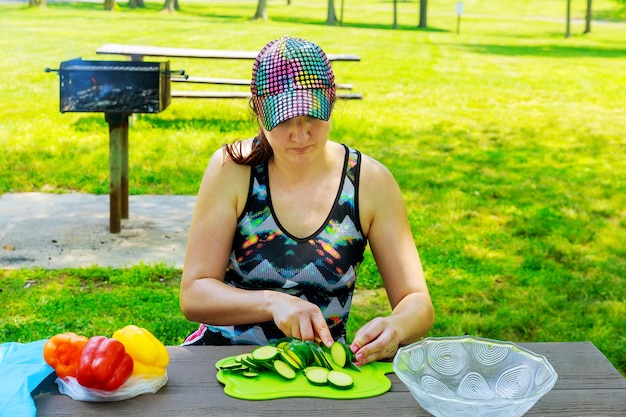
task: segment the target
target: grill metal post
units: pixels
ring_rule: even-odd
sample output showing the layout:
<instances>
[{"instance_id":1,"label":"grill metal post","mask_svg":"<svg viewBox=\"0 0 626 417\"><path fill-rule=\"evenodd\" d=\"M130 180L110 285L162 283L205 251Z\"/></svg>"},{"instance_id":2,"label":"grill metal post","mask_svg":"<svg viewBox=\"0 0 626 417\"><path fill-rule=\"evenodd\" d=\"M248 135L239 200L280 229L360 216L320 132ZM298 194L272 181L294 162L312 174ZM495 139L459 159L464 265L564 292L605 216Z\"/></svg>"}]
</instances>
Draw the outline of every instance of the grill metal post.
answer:
<instances>
[{"instance_id":1,"label":"grill metal post","mask_svg":"<svg viewBox=\"0 0 626 417\"><path fill-rule=\"evenodd\" d=\"M109 158L110 166L110 233L120 233L121 229L121 218L128 218L128 122L129 114L111 113L105 113L105 118L109 126L109 136L110 154Z\"/></svg>"},{"instance_id":2,"label":"grill metal post","mask_svg":"<svg viewBox=\"0 0 626 417\"><path fill-rule=\"evenodd\" d=\"M47 68L45 72L58 71L60 80L60 112L93 112L104 113L109 129L110 201L110 233L121 233L121 219L129 219L129 163L128 140L129 122L135 113L158 113L166 109L171 102L169 61L161 62L146 62L134 59L130 62L114 61L85 61L80 58L62 62L58 70ZM178 71L182 75L185 71Z\"/></svg>"},{"instance_id":3,"label":"grill metal post","mask_svg":"<svg viewBox=\"0 0 626 417\"><path fill-rule=\"evenodd\" d=\"M132 113L131 115L125 115L126 119L120 129L121 137L121 182L120 186L121 190L121 219L129 219L129 203L128 199L129 191L129 158L128 141L129 121L129 117L132 117Z\"/></svg>"}]
</instances>

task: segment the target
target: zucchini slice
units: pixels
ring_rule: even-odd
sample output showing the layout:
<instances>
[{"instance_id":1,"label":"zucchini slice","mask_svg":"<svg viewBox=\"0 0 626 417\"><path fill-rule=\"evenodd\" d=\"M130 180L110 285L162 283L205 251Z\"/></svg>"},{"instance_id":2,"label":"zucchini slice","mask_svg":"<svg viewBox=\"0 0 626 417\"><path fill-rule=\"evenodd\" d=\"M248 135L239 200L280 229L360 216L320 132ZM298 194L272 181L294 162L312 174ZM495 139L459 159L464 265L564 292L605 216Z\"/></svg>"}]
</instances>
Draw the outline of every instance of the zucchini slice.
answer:
<instances>
[{"instance_id":1,"label":"zucchini slice","mask_svg":"<svg viewBox=\"0 0 626 417\"><path fill-rule=\"evenodd\" d=\"M235 362L233 362L228 364L222 365L218 368L221 370L227 370L238 369L244 367L241 363Z\"/></svg>"},{"instance_id":2,"label":"zucchini slice","mask_svg":"<svg viewBox=\"0 0 626 417\"><path fill-rule=\"evenodd\" d=\"M354 381L351 375L341 371L336 371L332 370L334 371L329 371L327 376L328 382L332 387L343 390L352 388L354 385Z\"/></svg>"},{"instance_id":3,"label":"zucchini slice","mask_svg":"<svg viewBox=\"0 0 626 417\"><path fill-rule=\"evenodd\" d=\"M285 350L294 354L298 357L302 368L307 366L313 362L313 355L308 345L304 342L297 339L292 340L285 349Z\"/></svg>"},{"instance_id":4,"label":"zucchini slice","mask_svg":"<svg viewBox=\"0 0 626 417\"><path fill-rule=\"evenodd\" d=\"M324 368L332 369L329 365L326 357L322 348L318 345L312 342L308 345L313 355L313 359L314 359L312 363L317 366L326 367Z\"/></svg>"},{"instance_id":5,"label":"zucchini slice","mask_svg":"<svg viewBox=\"0 0 626 417\"><path fill-rule=\"evenodd\" d=\"M296 370L300 369L299 363L294 360L288 353L284 351L280 351L279 354L280 359L287 363L289 365L294 369Z\"/></svg>"},{"instance_id":6,"label":"zucchini slice","mask_svg":"<svg viewBox=\"0 0 626 417\"><path fill-rule=\"evenodd\" d=\"M274 370L278 375L287 380L292 380L296 377L296 373L294 369L289 365L281 360L277 359L278 360L274 360L273 365Z\"/></svg>"},{"instance_id":7,"label":"zucchini slice","mask_svg":"<svg viewBox=\"0 0 626 417\"><path fill-rule=\"evenodd\" d=\"M276 347L269 345L265 345L259 347L252 351L251 355L254 360L261 362L266 362L270 361L274 359L278 356L279 351Z\"/></svg>"},{"instance_id":8,"label":"zucchini slice","mask_svg":"<svg viewBox=\"0 0 626 417\"><path fill-rule=\"evenodd\" d=\"M328 375L330 371L322 367L314 366L305 369L304 374L308 382L314 385L319 386L328 385Z\"/></svg>"},{"instance_id":9,"label":"zucchini slice","mask_svg":"<svg viewBox=\"0 0 626 417\"><path fill-rule=\"evenodd\" d=\"M331 346L331 357L334 363L341 368L345 368L349 358L345 348L343 344L339 342L334 342Z\"/></svg>"},{"instance_id":10,"label":"zucchini slice","mask_svg":"<svg viewBox=\"0 0 626 417\"><path fill-rule=\"evenodd\" d=\"M306 365L303 360L301 356L299 356L297 352L296 353L293 349L289 349L285 351L285 354L290 357L293 362L297 365L297 369L302 369L302 368L306 367Z\"/></svg>"}]
</instances>

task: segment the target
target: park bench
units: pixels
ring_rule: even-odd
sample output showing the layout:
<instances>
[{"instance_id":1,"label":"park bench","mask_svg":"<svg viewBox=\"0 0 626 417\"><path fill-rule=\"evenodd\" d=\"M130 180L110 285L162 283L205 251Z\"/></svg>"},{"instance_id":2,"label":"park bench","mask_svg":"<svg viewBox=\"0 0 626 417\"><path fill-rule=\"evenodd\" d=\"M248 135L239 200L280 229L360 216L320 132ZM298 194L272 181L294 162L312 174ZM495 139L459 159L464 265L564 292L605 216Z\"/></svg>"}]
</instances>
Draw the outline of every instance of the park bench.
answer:
<instances>
[{"instance_id":1,"label":"park bench","mask_svg":"<svg viewBox=\"0 0 626 417\"><path fill-rule=\"evenodd\" d=\"M121 55L133 61L143 61L145 57L161 57L170 59L183 58L219 60L254 60L258 53L254 51L222 50L146 46L117 44L106 44L96 50L97 54ZM204 99L250 99L249 89L250 79L241 79L197 76L173 77L171 81L175 83L210 85L224 85L238 87L240 90L227 91L205 90L171 90L171 98ZM352 84L337 83L337 98L346 100L353 99L362 99L362 94L352 93ZM343 61L360 61L360 56L349 54L326 54L330 62ZM248 87L244 91L242 87Z\"/></svg>"}]
</instances>

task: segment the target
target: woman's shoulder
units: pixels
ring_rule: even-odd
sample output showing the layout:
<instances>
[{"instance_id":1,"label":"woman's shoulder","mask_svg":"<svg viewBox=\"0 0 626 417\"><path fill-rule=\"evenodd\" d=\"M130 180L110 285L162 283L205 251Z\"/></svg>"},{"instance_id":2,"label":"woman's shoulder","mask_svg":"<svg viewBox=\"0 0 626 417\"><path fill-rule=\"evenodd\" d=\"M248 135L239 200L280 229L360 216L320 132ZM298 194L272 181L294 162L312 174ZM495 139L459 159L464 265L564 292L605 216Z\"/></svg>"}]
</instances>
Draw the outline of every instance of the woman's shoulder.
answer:
<instances>
[{"instance_id":1,"label":"woman's shoulder","mask_svg":"<svg viewBox=\"0 0 626 417\"><path fill-rule=\"evenodd\" d=\"M250 179L250 166L238 163L234 161L224 147L222 147L214 151L207 165L203 178L203 182L214 190L218 189L222 192L233 192L238 195L247 190Z\"/></svg>"},{"instance_id":2,"label":"woman's shoulder","mask_svg":"<svg viewBox=\"0 0 626 417\"><path fill-rule=\"evenodd\" d=\"M378 185L382 182L383 184L389 181L395 181L391 172L385 165L373 157L361 151L357 151L361 154L360 163L361 167L360 168L362 182L368 183L374 185Z\"/></svg>"},{"instance_id":3,"label":"woman's shoulder","mask_svg":"<svg viewBox=\"0 0 626 417\"><path fill-rule=\"evenodd\" d=\"M242 140L229 145L224 145L213 152L208 165L208 169L220 173L231 174L235 172L250 173L250 167L244 164L237 163L231 156L227 149L228 147L236 155L247 156L250 152L252 147L253 139Z\"/></svg>"},{"instance_id":4,"label":"woman's shoulder","mask_svg":"<svg viewBox=\"0 0 626 417\"><path fill-rule=\"evenodd\" d=\"M225 149L220 148L213 153L206 168L201 183L198 197L200 201L213 204L221 203L236 208L238 214L241 212L246 201L250 180L250 166L239 164L232 160Z\"/></svg>"}]
</instances>

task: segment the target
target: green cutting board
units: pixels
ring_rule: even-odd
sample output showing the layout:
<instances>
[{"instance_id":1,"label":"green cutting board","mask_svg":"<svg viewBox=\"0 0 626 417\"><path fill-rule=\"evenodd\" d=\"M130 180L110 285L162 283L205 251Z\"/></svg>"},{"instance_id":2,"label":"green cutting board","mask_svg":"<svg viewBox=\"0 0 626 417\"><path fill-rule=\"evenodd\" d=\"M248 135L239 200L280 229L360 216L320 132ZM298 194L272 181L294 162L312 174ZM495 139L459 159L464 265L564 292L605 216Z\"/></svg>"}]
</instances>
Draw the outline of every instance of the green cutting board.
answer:
<instances>
[{"instance_id":1,"label":"green cutting board","mask_svg":"<svg viewBox=\"0 0 626 417\"><path fill-rule=\"evenodd\" d=\"M222 359L215 364L218 369L217 378L220 383L224 384L224 392L231 397L248 400L264 400L293 397L313 397L333 399L355 399L373 397L387 392L391 386L391 381L384 375L393 372L392 362L375 362L361 366L361 372L348 369L343 370L354 378L354 385L351 389L343 390L336 389L329 386L315 386L309 383L301 371L297 372L296 379L288 381L272 372L262 372L258 377L249 378L237 373L232 373L227 370L219 370L219 367L234 362L235 356Z\"/></svg>"}]
</instances>

